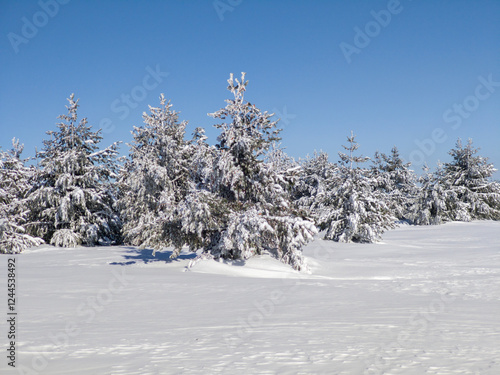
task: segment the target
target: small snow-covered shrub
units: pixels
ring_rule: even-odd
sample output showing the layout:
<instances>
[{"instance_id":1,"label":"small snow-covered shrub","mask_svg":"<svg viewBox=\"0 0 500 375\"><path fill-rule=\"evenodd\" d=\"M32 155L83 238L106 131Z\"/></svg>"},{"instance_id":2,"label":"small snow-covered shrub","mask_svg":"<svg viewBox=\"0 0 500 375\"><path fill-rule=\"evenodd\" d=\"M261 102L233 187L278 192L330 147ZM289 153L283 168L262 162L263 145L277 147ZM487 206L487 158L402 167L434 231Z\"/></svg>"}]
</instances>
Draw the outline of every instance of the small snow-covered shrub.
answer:
<instances>
[{"instance_id":1,"label":"small snow-covered shrub","mask_svg":"<svg viewBox=\"0 0 500 375\"><path fill-rule=\"evenodd\" d=\"M64 247L71 248L79 246L82 242L82 238L80 234L76 233L69 229L60 229L55 232L52 236L50 243L55 246L60 247Z\"/></svg>"}]
</instances>

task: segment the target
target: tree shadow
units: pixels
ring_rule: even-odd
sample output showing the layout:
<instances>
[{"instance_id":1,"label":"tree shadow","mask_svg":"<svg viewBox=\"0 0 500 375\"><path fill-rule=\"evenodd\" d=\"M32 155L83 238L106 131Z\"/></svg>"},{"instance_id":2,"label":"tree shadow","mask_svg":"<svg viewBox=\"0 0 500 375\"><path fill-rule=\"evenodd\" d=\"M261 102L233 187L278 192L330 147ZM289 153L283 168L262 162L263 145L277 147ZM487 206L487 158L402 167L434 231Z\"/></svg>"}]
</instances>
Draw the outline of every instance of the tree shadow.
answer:
<instances>
[{"instance_id":1,"label":"tree shadow","mask_svg":"<svg viewBox=\"0 0 500 375\"><path fill-rule=\"evenodd\" d=\"M246 265L246 260L241 259L237 260L225 261L225 263L234 266L241 266L241 267Z\"/></svg>"},{"instance_id":2,"label":"tree shadow","mask_svg":"<svg viewBox=\"0 0 500 375\"><path fill-rule=\"evenodd\" d=\"M153 257L153 249L139 249L132 247L125 248L128 249L124 255L122 255L125 261L121 262L110 262L109 265L119 265L123 266L138 263L142 263L146 264L150 263L157 262L171 263L175 261L194 259L198 255L195 253L187 253L181 252L175 260L170 258L174 251L168 250L161 251L157 251Z\"/></svg>"}]
</instances>

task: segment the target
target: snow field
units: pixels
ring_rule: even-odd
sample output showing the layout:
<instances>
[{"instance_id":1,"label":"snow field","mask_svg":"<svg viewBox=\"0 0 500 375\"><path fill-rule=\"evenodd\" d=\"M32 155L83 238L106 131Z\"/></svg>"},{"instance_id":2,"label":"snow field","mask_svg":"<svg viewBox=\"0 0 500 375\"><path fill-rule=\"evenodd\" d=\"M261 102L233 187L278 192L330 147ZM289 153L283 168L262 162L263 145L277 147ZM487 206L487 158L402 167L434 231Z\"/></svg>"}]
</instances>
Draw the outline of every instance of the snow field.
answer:
<instances>
[{"instance_id":1,"label":"snow field","mask_svg":"<svg viewBox=\"0 0 500 375\"><path fill-rule=\"evenodd\" d=\"M0 374L46 374L57 375L98 374L156 375L161 374L429 374L452 374L497 375L500 371L500 223L487 221L421 227L403 226L385 234L383 244L345 244L317 239L303 249L312 273L301 273L267 256L236 262L201 261L188 271L186 267L194 254L184 253L175 261L169 259L170 251L165 250L152 257L152 249L140 250L134 247L113 247L65 249L42 246L17 255L18 331L16 370L9 368L4 357L0 363ZM8 256L2 256L0 268L5 271ZM0 289L6 291L6 277L1 277ZM1 342L4 353L7 347L4 336Z\"/></svg>"}]
</instances>

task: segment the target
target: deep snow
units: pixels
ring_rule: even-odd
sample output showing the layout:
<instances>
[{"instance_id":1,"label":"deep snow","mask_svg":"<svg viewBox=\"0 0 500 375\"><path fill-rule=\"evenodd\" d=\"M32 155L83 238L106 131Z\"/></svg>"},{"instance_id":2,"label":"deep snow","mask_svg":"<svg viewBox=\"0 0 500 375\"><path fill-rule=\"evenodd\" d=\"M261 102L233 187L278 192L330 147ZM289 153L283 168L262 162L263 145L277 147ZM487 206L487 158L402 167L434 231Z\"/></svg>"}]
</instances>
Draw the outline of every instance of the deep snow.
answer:
<instances>
[{"instance_id":1,"label":"deep snow","mask_svg":"<svg viewBox=\"0 0 500 375\"><path fill-rule=\"evenodd\" d=\"M267 256L230 264L211 261L198 262L190 271L185 268L193 256L184 252L178 260L170 261L168 251L158 252L154 258L151 250L123 247L60 249L44 245L17 255L17 368L7 367L7 314L2 319L0 374L85 374L383 374L453 374L500 375L500 222L487 221L419 227L404 226L386 233L381 244L341 244L318 239L304 249L311 268L311 274L299 273ZM4 312L7 306L7 256L1 256L0 290L4 296Z\"/></svg>"}]
</instances>

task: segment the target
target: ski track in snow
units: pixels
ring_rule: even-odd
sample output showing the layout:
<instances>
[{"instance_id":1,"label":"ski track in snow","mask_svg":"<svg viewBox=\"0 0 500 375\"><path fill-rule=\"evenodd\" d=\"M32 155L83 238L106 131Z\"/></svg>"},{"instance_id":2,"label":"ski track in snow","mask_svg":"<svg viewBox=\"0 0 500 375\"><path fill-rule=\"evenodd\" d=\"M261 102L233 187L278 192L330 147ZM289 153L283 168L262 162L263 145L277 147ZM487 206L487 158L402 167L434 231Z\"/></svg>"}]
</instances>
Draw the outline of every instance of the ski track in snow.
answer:
<instances>
[{"instance_id":1,"label":"ski track in snow","mask_svg":"<svg viewBox=\"0 0 500 375\"><path fill-rule=\"evenodd\" d=\"M434 227L401 227L385 234L383 243L366 245L334 243L318 239L303 249L311 267L311 274L299 273L267 256L234 263L204 261L186 271L191 255L183 252L178 260L170 261L167 249L151 257L151 251L127 247L61 249L45 246L17 255L18 332L17 349L17 371L7 366L5 355L0 361L0 374L40 374L63 375L96 374L131 375L190 374L433 374L500 375L500 222L451 223ZM1 277L0 288L6 292L6 277ZM1 268L6 269L7 257L3 255ZM1 341L4 354L7 348L4 336Z\"/></svg>"}]
</instances>

